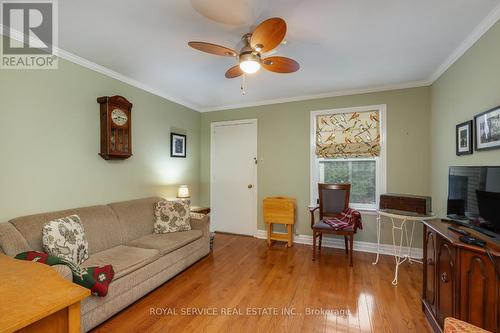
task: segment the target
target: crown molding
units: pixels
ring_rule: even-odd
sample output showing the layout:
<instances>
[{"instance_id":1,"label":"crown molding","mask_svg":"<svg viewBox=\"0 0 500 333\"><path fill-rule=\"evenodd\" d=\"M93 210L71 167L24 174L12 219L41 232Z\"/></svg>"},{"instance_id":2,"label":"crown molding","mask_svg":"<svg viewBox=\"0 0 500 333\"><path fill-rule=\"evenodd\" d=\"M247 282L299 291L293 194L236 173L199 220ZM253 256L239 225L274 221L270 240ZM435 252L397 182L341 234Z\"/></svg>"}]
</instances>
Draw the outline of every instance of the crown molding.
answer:
<instances>
[{"instance_id":1,"label":"crown molding","mask_svg":"<svg viewBox=\"0 0 500 333\"><path fill-rule=\"evenodd\" d=\"M403 89L430 86L443 74L479 40L496 22L500 20L500 4L498 4L474 29L466 38L437 69L429 78L425 80L399 84L393 85L360 89L337 91L326 93L279 99L264 100L264 101L244 103L226 106L201 108L199 112L209 112L258 106L300 101L333 97L379 92L391 90Z\"/></svg>"},{"instance_id":2,"label":"crown molding","mask_svg":"<svg viewBox=\"0 0 500 333\"><path fill-rule=\"evenodd\" d=\"M201 108L199 112L209 112L233 109L239 109L249 107L295 102L317 99L321 99L334 97L354 95L371 93L395 90L429 86L433 83L427 80L423 80L421 81L417 81L399 84L359 89L347 90L341 90L318 94L306 95L286 98L265 100L261 101L237 104L225 106Z\"/></svg>"},{"instance_id":3,"label":"crown molding","mask_svg":"<svg viewBox=\"0 0 500 333\"><path fill-rule=\"evenodd\" d=\"M428 79L424 80L391 85L348 90L341 90L324 93L285 98L264 100L256 102L243 103L224 106L204 107L174 96L105 67L71 53L62 49L55 47L56 55L61 58L117 80L165 99L199 112L208 112L276 104L302 101L352 95L371 93L402 89L430 86L442 75L494 25L500 18L500 3L482 20L460 45L450 55L437 69ZM19 41L23 41L23 34L15 30L11 30L11 37ZM0 24L1 28L0 34L4 35L4 26Z\"/></svg>"},{"instance_id":4,"label":"crown molding","mask_svg":"<svg viewBox=\"0 0 500 333\"><path fill-rule=\"evenodd\" d=\"M201 107L186 101L165 93L165 92L159 90L151 87L143 83L131 78L114 71L110 69L68 52L58 48L57 53L58 57L62 58L73 63L107 76L132 86L163 98L167 100L186 107L199 112L201 109Z\"/></svg>"},{"instance_id":5,"label":"crown molding","mask_svg":"<svg viewBox=\"0 0 500 333\"><path fill-rule=\"evenodd\" d=\"M474 28L474 29L460 45L451 54L437 69L429 78L429 80L432 84L438 79L459 59L497 22L500 18L500 3Z\"/></svg>"},{"instance_id":6,"label":"crown molding","mask_svg":"<svg viewBox=\"0 0 500 333\"><path fill-rule=\"evenodd\" d=\"M165 99L199 112L202 107L170 95L141 82L119 73L106 67L97 64L93 62L57 47L53 47L53 51L55 56L99 73L134 87ZM14 29L10 29L11 33L8 37L21 42L24 42L25 35L19 31ZM7 36L4 32L8 29L2 24L0 24L0 35ZM33 38L28 36L29 40Z\"/></svg>"}]
</instances>

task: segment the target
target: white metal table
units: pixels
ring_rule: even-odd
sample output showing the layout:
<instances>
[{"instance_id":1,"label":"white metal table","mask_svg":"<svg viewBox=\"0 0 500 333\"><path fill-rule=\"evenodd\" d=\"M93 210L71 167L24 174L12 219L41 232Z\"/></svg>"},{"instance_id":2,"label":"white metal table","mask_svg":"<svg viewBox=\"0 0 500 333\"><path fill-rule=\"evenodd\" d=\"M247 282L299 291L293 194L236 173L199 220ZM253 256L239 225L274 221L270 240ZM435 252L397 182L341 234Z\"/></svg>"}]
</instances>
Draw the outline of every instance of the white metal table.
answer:
<instances>
[{"instance_id":1,"label":"white metal table","mask_svg":"<svg viewBox=\"0 0 500 333\"><path fill-rule=\"evenodd\" d=\"M392 224L392 234L394 255L396 264L394 278L392 282L393 286L398 284L398 277L399 267L403 262L407 261L411 264L412 262L423 263L419 260L413 259L411 255L413 238L415 226L415 222L421 222L435 217L431 215L422 215L410 212L394 210L377 210L377 253L376 260L371 264L375 265L378 263L380 251L380 238L381 222L384 221L383 217L386 217L385 221L390 221ZM399 244L396 244L396 230L400 230ZM408 223L411 222L411 230L408 238ZM403 244L406 244L407 252L403 254Z\"/></svg>"}]
</instances>

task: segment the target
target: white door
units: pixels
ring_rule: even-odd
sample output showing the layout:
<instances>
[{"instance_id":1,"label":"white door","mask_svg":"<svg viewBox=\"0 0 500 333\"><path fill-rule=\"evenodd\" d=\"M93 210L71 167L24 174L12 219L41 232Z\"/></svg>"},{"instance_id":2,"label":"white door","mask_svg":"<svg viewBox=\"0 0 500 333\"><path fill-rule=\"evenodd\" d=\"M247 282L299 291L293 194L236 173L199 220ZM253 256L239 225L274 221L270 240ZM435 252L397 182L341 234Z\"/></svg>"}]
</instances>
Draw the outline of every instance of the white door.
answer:
<instances>
[{"instance_id":1,"label":"white door","mask_svg":"<svg viewBox=\"0 0 500 333\"><path fill-rule=\"evenodd\" d=\"M212 123L211 144L211 222L212 230L245 235L254 235L257 228L257 183L257 120L248 120Z\"/></svg>"}]
</instances>

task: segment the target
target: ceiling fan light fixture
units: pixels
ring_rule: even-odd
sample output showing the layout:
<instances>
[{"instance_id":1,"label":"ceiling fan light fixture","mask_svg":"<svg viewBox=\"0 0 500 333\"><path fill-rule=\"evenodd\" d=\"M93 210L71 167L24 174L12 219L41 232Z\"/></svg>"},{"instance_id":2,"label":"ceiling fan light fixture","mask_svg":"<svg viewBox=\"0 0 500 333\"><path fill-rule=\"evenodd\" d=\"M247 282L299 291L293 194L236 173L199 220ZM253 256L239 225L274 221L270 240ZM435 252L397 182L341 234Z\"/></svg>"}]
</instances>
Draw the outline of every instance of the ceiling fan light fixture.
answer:
<instances>
[{"instance_id":1,"label":"ceiling fan light fixture","mask_svg":"<svg viewBox=\"0 0 500 333\"><path fill-rule=\"evenodd\" d=\"M258 71L261 67L261 63L260 58L259 56L252 53L245 53L240 56L240 61L239 65L241 70L247 74L252 74Z\"/></svg>"},{"instance_id":2,"label":"ceiling fan light fixture","mask_svg":"<svg viewBox=\"0 0 500 333\"><path fill-rule=\"evenodd\" d=\"M242 71L243 71L247 74L252 74L256 72L260 69L261 66L259 62L251 60L247 60L240 63L240 67Z\"/></svg>"}]
</instances>

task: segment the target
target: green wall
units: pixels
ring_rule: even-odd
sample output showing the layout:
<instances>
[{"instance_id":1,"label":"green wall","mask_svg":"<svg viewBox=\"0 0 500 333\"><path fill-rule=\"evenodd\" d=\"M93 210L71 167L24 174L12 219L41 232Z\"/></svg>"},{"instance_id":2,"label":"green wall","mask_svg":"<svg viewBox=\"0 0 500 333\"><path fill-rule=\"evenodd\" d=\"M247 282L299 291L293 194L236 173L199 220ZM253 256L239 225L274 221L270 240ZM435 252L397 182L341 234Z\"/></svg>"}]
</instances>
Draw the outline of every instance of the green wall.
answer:
<instances>
[{"instance_id":1,"label":"green wall","mask_svg":"<svg viewBox=\"0 0 500 333\"><path fill-rule=\"evenodd\" d=\"M419 194L427 196L430 192L429 175L430 170L429 151L430 92L428 87L417 88L303 101L205 113L201 114L201 202L205 205L209 205L210 143L210 122L254 118L258 119L258 154L261 161L258 166L258 190L259 212L258 228L264 230L261 204L264 197L282 195L296 197L298 207L298 219L295 231L300 234L311 234L309 215L308 211L310 186L310 176L309 172L310 156L309 144L310 138L310 111L337 108L382 104L387 104L387 190L391 192ZM364 229L357 235L356 240L372 242L376 242L375 216L364 214ZM416 246L421 246L421 227L419 227L415 240ZM390 238L390 231L387 224L382 241L388 242Z\"/></svg>"},{"instance_id":2,"label":"green wall","mask_svg":"<svg viewBox=\"0 0 500 333\"><path fill-rule=\"evenodd\" d=\"M500 150L476 151L471 155L459 157L455 155L455 125L468 120L472 120L474 115L500 105L500 22L497 22L485 35L438 79L431 87L431 144L431 188L435 211L443 216L446 212L446 207L448 167L452 165L500 165Z\"/></svg>"},{"instance_id":3,"label":"green wall","mask_svg":"<svg viewBox=\"0 0 500 333\"><path fill-rule=\"evenodd\" d=\"M194 193L193 201L198 202L199 166L199 113L70 62L60 60L58 70L0 70L0 222L21 215L143 197L152 195L175 196L176 184L190 184ZM133 103L132 113L133 129L133 157L123 161L105 161L99 155L99 106L96 100L98 96L123 95ZM170 158L169 137L171 129L188 135L187 159Z\"/></svg>"}]
</instances>

